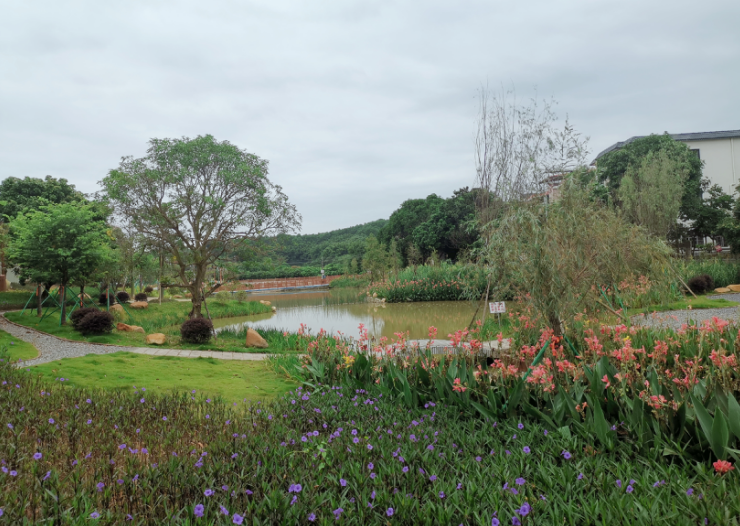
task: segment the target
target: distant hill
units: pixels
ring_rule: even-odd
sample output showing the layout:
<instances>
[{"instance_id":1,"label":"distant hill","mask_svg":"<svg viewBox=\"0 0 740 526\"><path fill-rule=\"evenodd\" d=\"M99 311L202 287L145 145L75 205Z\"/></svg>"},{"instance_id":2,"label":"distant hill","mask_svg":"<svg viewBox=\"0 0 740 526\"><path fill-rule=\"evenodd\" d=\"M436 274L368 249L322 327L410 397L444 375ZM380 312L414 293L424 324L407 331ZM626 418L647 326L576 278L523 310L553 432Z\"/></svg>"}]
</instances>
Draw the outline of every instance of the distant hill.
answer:
<instances>
[{"instance_id":1,"label":"distant hill","mask_svg":"<svg viewBox=\"0 0 740 526\"><path fill-rule=\"evenodd\" d=\"M285 259L288 265L305 265L318 266L322 264L327 265L331 263L340 265L353 258L361 259L365 249L365 239L372 234L377 236L380 230L387 224L388 220L380 219L375 221L351 227L318 234L294 235L281 235L277 237L281 247L276 253Z\"/></svg>"}]
</instances>

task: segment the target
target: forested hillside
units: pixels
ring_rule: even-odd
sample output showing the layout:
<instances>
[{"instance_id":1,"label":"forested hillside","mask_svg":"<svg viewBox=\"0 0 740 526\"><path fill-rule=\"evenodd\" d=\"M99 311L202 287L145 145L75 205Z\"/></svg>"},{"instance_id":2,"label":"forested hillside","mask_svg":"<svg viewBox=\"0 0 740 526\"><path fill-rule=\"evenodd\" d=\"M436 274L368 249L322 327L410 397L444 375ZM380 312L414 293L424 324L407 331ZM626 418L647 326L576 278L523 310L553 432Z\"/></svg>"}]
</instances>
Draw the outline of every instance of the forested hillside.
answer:
<instances>
[{"instance_id":1,"label":"forested hillside","mask_svg":"<svg viewBox=\"0 0 740 526\"><path fill-rule=\"evenodd\" d=\"M354 258L361 259L365 249L365 240L370 235L378 235L379 231L385 226L388 220L380 219L375 221L351 227L324 233L292 236L288 235L282 235L278 237L278 242L281 246L277 253L286 260L287 265L311 265L316 266L322 264L322 258L325 265L329 263L341 264Z\"/></svg>"}]
</instances>

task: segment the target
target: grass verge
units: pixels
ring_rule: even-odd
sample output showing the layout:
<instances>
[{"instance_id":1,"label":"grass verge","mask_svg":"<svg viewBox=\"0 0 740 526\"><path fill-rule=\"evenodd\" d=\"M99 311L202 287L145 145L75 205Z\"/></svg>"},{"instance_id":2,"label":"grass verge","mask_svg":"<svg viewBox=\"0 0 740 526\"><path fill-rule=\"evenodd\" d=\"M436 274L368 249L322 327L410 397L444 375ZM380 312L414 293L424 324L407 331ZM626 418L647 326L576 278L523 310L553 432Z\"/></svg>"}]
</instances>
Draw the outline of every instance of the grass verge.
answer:
<instances>
[{"instance_id":1,"label":"grass verge","mask_svg":"<svg viewBox=\"0 0 740 526\"><path fill-rule=\"evenodd\" d=\"M39 354L37 349L31 344L21 340L4 331L0 331L0 348L4 348L12 361L23 360L28 360L36 358Z\"/></svg>"},{"instance_id":2,"label":"grass verge","mask_svg":"<svg viewBox=\"0 0 740 526\"><path fill-rule=\"evenodd\" d=\"M263 361L247 361L221 360L213 358L186 358L144 355L125 352L102 355L87 355L83 357L63 359L23 369L30 374L51 382L63 378L65 385L81 388L102 388L108 390L132 390L134 386L143 387L150 393L163 394L194 389L210 397L221 397L230 402L246 399L254 400L271 398L295 388L296 384L276 376L273 370Z\"/></svg>"}]
</instances>

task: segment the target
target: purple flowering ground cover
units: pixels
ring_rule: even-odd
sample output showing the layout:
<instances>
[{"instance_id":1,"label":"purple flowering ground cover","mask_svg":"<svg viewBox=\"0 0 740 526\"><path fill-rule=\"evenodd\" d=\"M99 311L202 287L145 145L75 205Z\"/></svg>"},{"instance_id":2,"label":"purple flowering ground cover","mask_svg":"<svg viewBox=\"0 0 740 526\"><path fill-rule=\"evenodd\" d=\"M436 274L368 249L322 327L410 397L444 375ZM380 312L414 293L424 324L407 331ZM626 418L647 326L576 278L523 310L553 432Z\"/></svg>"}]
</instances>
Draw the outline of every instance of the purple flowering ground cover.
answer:
<instances>
[{"instance_id":1,"label":"purple flowering ground cover","mask_svg":"<svg viewBox=\"0 0 740 526\"><path fill-rule=\"evenodd\" d=\"M48 382L2 362L0 366L0 411L3 429L0 435L0 524L38 523L63 524L432 524L544 524L736 524L740 513L738 472L716 475L710 465L636 456L627 443L606 454L576 436L523 420L495 422L465 417L452 407L431 403L410 412L374 393L346 388L298 389L274 401L230 403L208 398L206 393L186 391L175 395L153 395L142 386L112 391L72 388L62 381Z\"/></svg>"}]
</instances>

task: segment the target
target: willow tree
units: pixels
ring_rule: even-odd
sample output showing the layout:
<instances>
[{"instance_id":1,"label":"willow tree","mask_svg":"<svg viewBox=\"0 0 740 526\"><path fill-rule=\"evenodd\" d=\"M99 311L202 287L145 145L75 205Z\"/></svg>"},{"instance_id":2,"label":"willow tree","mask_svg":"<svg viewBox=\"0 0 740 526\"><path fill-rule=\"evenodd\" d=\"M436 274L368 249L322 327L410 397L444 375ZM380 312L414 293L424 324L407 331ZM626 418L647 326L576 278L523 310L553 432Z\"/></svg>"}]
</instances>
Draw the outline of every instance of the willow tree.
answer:
<instances>
[{"instance_id":1,"label":"willow tree","mask_svg":"<svg viewBox=\"0 0 740 526\"><path fill-rule=\"evenodd\" d=\"M492 229L488 250L496 254L501 280L491 284L494 295L520 295L558 336L578 312L592 313L602 308L600 287L614 285L624 281L644 276L654 283L656 290L668 290L669 277L666 272L672 252L664 241L651 235L645 228L630 223L612 208L590 197L588 191L566 181L560 201L552 204L530 201L511 205Z\"/></svg>"},{"instance_id":2,"label":"willow tree","mask_svg":"<svg viewBox=\"0 0 740 526\"><path fill-rule=\"evenodd\" d=\"M101 184L121 220L127 222L142 236L169 253L177 270L176 282L165 285L186 288L192 295L191 317L201 317L202 296L218 288L218 281L205 291L207 271L221 256L237 249L247 240L299 230L301 218L280 187L268 180L268 162L226 141L217 141L209 135L188 139L151 139L145 158L124 157L118 169L111 170Z\"/></svg>"}]
</instances>

